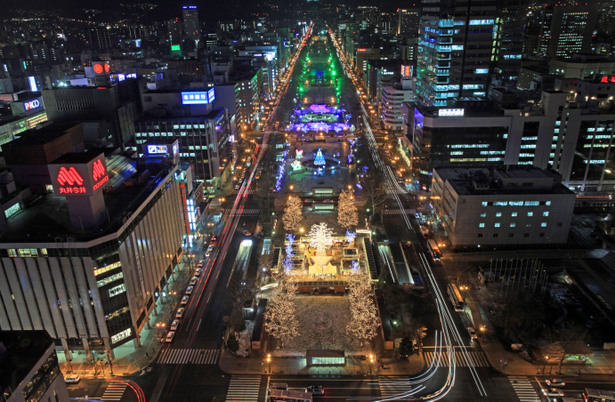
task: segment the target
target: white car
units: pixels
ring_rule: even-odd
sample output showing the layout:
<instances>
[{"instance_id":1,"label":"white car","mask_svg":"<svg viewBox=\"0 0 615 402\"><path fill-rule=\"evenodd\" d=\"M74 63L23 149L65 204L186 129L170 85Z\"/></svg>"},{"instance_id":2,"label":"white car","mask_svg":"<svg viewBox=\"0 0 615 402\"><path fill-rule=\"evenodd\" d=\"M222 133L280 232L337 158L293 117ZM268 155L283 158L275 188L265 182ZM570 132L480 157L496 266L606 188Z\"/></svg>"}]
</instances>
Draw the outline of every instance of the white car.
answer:
<instances>
[{"instance_id":1,"label":"white car","mask_svg":"<svg viewBox=\"0 0 615 402\"><path fill-rule=\"evenodd\" d=\"M477 333L473 327L467 327L467 330L472 340L474 340L478 339Z\"/></svg>"},{"instance_id":2,"label":"white car","mask_svg":"<svg viewBox=\"0 0 615 402\"><path fill-rule=\"evenodd\" d=\"M169 331L171 332L168 332L166 337L165 342L169 343L173 341L175 334L175 332L173 331Z\"/></svg>"},{"instance_id":3,"label":"white car","mask_svg":"<svg viewBox=\"0 0 615 402\"><path fill-rule=\"evenodd\" d=\"M185 310L185 308L181 307L183 308L179 308L176 313L175 317L178 318L182 318L183 316L183 314Z\"/></svg>"},{"instance_id":4,"label":"white car","mask_svg":"<svg viewBox=\"0 0 615 402\"><path fill-rule=\"evenodd\" d=\"M193 291L194 287L193 289L193 286L188 286L185 293L187 295L191 295Z\"/></svg>"},{"instance_id":5,"label":"white car","mask_svg":"<svg viewBox=\"0 0 615 402\"><path fill-rule=\"evenodd\" d=\"M196 277L200 276L200 275L202 271L200 268L197 268L195 271L194 276Z\"/></svg>"},{"instance_id":6,"label":"white car","mask_svg":"<svg viewBox=\"0 0 615 402\"><path fill-rule=\"evenodd\" d=\"M175 319L172 323L170 329L172 331L176 331L178 328L180 322L179 319Z\"/></svg>"},{"instance_id":7,"label":"white car","mask_svg":"<svg viewBox=\"0 0 615 402\"><path fill-rule=\"evenodd\" d=\"M548 397L554 397L552 398L562 397L564 396L564 392L563 391L556 388L546 388L548 389L543 389L543 394Z\"/></svg>"},{"instance_id":8,"label":"white car","mask_svg":"<svg viewBox=\"0 0 615 402\"><path fill-rule=\"evenodd\" d=\"M189 296L185 295L187 296L183 296L180 303L181 305L185 305L187 304L189 300Z\"/></svg>"},{"instance_id":9,"label":"white car","mask_svg":"<svg viewBox=\"0 0 615 402\"><path fill-rule=\"evenodd\" d=\"M65 383L68 384L76 384L80 382L80 377L75 375L71 376L69 376L65 377Z\"/></svg>"},{"instance_id":10,"label":"white car","mask_svg":"<svg viewBox=\"0 0 615 402\"><path fill-rule=\"evenodd\" d=\"M189 284L191 285L195 285L197 283L198 279L197 277L193 277L190 281Z\"/></svg>"}]
</instances>

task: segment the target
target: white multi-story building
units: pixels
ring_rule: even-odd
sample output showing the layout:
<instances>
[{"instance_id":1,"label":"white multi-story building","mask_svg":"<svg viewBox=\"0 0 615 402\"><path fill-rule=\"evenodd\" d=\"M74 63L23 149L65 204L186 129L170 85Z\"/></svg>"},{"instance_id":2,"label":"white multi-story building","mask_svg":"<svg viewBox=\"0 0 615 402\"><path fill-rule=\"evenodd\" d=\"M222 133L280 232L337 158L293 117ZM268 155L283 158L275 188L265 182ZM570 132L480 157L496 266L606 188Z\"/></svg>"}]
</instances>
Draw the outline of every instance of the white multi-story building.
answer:
<instances>
[{"instance_id":1,"label":"white multi-story building","mask_svg":"<svg viewBox=\"0 0 615 402\"><path fill-rule=\"evenodd\" d=\"M402 81L404 85L390 86L386 86L382 88L382 94L380 108L380 115L386 130L392 130L401 131L404 127L404 122L402 110L402 103L413 100L415 96L414 83L414 79L407 79Z\"/></svg>"},{"instance_id":2,"label":"white multi-story building","mask_svg":"<svg viewBox=\"0 0 615 402\"><path fill-rule=\"evenodd\" d=\"M464 167L436 168L433 173L432 200L436 213L442 221L454 249L491 246L534 245L553 245L566 243L570 227L576 195L560 183L558 173L528 166L508 166L503 168Z\"/></svg>"},{"instance_id":3,"label":"white multi-story building","mask_svg":"<svg viewBox=\"0 0 615 402\"><path fill-rule=\"evenodd\" d=\"M150 313L156 309L167 289L168 280L177 271L186 229L181 191L175 173L177 166L167 163L156 163L149 159L137 162L118 156L112 161L98 151L65 155L49 164L47 180L54 189L54 195L47 195L34 204L26 204L5 219L0 236L0 330L46 330L56 341L56 347L70 360L72 352L80 351L90 358L92 349L105 352L112 360L115 348L131 340L139 347L139 334L149 322ZM39 172L38 166L33 166L33 171Z\"/></svg>"}]
</instances>

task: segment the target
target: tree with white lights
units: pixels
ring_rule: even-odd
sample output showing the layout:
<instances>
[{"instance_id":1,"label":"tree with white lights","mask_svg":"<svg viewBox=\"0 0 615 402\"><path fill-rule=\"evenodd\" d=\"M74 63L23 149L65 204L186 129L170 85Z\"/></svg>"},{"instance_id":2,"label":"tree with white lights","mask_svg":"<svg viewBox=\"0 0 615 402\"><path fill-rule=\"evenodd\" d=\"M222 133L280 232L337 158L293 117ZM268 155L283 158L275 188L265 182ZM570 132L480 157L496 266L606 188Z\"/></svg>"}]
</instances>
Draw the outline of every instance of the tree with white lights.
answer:
<instances>
[{"instance_id":1,"label":"tree with white lights","mask_svg":"<svg viewBox=\"0 0 615 402\"><path fill-rule=\"evenodd\" d=\"M321 223L313 225L309 233L310 242L311 246L316 249L316 255L321 255L325 253L326 248L332 244L332 237L333 233L332 229L328 228L326 223Z\"/></svg>"},{"instance_id":2,"label":"tree with white lights","mask_svg":"<svg viewBox=\"0 0 615 402\"><path fill-rule=\"evenodd\" d=\"M292 233L298 231L303 221L303 204L300 198L294 195L290 195L286 203L283 216L282 218L285 230Z\"/></svg>"},{"instance_id":3,"label":"tree with white lights","mask_svg":"<svg viewBox=\"0 0 615 402\"><path fill-rule=\"evenodd\" d=\"M280 347L284 347L290 340L298 335L298 330L299 324L296 315L296 310L294 298L298 287L283 273L279 279L279 284L277 294L268 302L264 316L264 328L267 333L277 339L280 343Z\"/></svg>"},{"instance_id":4,"label":"tree with white lights","mask_svg":"<svg viewBox=\"0 0 615 402\"><path fill-rule=\"evenodd\" d=\"M358 213L356 205L356 201L354 196L352 192L348 189L341 191L339 196L338 203L338 214L337 218L338 222L341 226L345 228L349 228L358 224Z\"/></svg>"},{"instance_id":5,"label":"tree with white lights","mask_svg":"<svg viewBox=\"0 0 615 402\"><path fill-rule=\"evenodd\" d=\"M294 255L293 244L295 240L295 236L287 232L286 237L287 240L285 246L285 257L282 263L285 274L290 274L293 268L293 259Z\"/></svg>"},{"instance_id":6,"label":"tree with white lights","mask_svg":"<svg viewBox=\"0 0 615 402\"><path fill-rule=\"evenodd\" d=\"M371 284L367 275L361 273L357 273L350 276L349 284L350 320L347 326L346 331L350 338L357 342L362 346L376 337L379 324L378 314L373 297L373 293L371 288Z\"/></svg>"}]
</instances>

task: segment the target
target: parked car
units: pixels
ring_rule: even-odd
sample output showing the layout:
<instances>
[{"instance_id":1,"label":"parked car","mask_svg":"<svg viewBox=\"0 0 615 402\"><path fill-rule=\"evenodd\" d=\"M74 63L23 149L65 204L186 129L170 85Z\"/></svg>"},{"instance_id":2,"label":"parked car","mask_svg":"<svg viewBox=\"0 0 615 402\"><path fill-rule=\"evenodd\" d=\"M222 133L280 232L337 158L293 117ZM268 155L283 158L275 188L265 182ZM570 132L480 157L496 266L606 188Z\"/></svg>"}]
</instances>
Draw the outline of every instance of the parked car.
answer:
<instances>
[{"instance_id":1,"label":"parked car","mask_svg":"<svg viewBox=\"0 0 615 402\"><path fill-rule=\"evenodd\" d=\"M564 396L564 392L563 391L556 388L546 388L548 389L543 389L543 394L548 397L559 398L557 397L562 397Z\"/></svg>"},{"instance_id":2,"label":"parked car","mask_svg":"<svg viewBox=\"0 0 615 402\"><path fill-rule=\"evenodd\" d=\"M324 388L322 385L311 385L307 387L307 392L313 393L311 394L313 395L321 396L325 395Z\"/></svg>"},{"instance_id":3,"label":"parked car","mask_svg":"<svg viewBox=\"0 0 615 402\"><path fill-rule=\"evenodd\" d=\"M565 383L563 379L557 378L551 378L553 379L549 379L545 380L545 383L550 387L564 387L565 385Z\"/></svg>"},{"instance_id":4,"label":"parked car","mask_svg":"<svg viewBox=\"0 0 615 402\"><path fill-rule=\"evenodd\" d=\"M194 276L196 277L200 276L200 275L202 271L202 269L198 268L195 271Z\"/></svg>"},{"instance_id":5,"label":"parked car","mask_svg":"<svg viewBox=\"0 0 615 402\"><path fill-rule=\"evenodd\" d=\"M188 303L189 297L189 296L185 295L187 296L183 296L180 303L182 305L186 305Z\"/></svg>"},{"instance_id":6,"label":"parked car","mask_svg":"<svg viewBox=\"0 0 615 402\"><path fill-rule=\"evenodd\" d=\"M182 307L178 309L175 316L177 318L182 318L183 314L185 310L186 309Z\"/></svg>"},{"instance_id":7,"label":"parked car","mask_svg":"<svg viewBox=\"0 0 615 402\"><path fill-rule=\"evenodd\" d=\"M190 281L189 284L191 285L195 285L197 283L198 279L197 277L193 277Z\"/></svg>"},{"instance_id":8,"label":"parked car","mask_svg":"<svg viewBox=\"0 0 615 402\"><path fill-rule=\"evenodd\" d=\"M474 340L478 339L477 333L473 327L467 327L467 330L472 340Z\"/></svg>"},{"instance_id":9,"label":"parked car","mask_svg":"<svg viewBox=\"0 0 615 402\"><path fill-rule=\"evenodd\" d=\"M69 376L65 377L65 383L70 384L76 384L80 382L80 377L76 375L71 375L73 376Z\"/></svg>"},{"instance_id":10,"label":"parked car","mask_svg":"<svg viewBox=\"0 0 615 402\"><path fill-rule=\"evenodd\" d=\"M166 337L165 342L169 343L173 341L175 335L175 331L172 331L168 332Z\"/></svg>"},{"instance_id":11,"label":"parked car","mask_svg":"<svg viewBox=\"0 0 615 402\"><path fill-rule=\"evenodd\" d=\"M191 295L193 291L194 287L192 286L188 286L185 293L187 295Z\"/></svg>"},{"instance_id":12,"label":"parked car","mask_svg":"<svg viewBox=\"0 0 615 402\"><path fill-rule=\"evenodd\" d=\"M175 319L172 323L170 329L172 331L176 331L178 328L180 322L179 319Z\"/></svg>"}]
</instances>

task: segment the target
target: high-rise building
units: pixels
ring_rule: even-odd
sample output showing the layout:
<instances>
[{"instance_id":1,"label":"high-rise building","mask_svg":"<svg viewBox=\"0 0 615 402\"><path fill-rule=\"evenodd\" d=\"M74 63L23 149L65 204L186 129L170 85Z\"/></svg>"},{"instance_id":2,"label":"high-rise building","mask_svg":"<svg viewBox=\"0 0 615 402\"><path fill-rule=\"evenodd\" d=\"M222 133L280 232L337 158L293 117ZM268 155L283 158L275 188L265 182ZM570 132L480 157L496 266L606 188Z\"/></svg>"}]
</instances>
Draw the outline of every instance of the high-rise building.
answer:
<instances>
[{"instance_id":1,"label":"high-rise building","mask_svg":"<svg viewBox=\"0 0 615 402\"><path fill-rule=\"evenodd\" d=\"M495 39L493 67L493 81L496 86L515 87L518 77L522 59L524 40L525 16L526 12L525 7L527 0L510 0L499 3L494 34Z\"/></svg>"},{"instance_id":2,"label":"high-rise building","mask_svg":"<svg viewBox=\"0 0 615 402\"><path fill-rule=\"evenodd\" d=\"M597 14L597 5L593 2L567 4L559 3L550 6L544 9L541 24L541 32L539 46L539 52L542 57L570 57L576 53L588 53L589 51L593 32L596 22Z\"/></svg>"},{"instance_id":3,"label":"high-rise building","mask_svg":"<svg viewBox=\"0 0 615 402\"><path fill-rule=\"evenodd\" d=\"M97 50L104 51L111 49L113 47L112 44L111 37L109 29L105 26L98 26L89 29L89 37L92 48Z\"/></svg>"},{"instance_id":4,"label":"high-rise building","mask_svg":"<svg viewBox=\"0 0 615 402\"><path fill-rule=\"evenodd\" d=\"M491 60L493 49L493 32L495 28L496 0L424 0L422 6L417 59L417 94L419 101L429 106L444 107L451 105L458 100L481 100L486 98L491 76Z\"/></svg>"},{"instance_id":5,"label":"high-rise building","mask_svg":"<svg viewBox=\"0 0 615 402\"><path fill-rule=\"evenodd\" d=\"M195 41L199 40L200 36L200 31L198 15L198 10L197 6L193 5L187 5L182 7L183 15L184 33L186 37L190 39Z\"/></svg>"},{"instance_id":6,"label":"high-rise building","mask_svg":"<svg viewBox=\"0 0 615 402\"><path fill-rule=\"evenodd\" d=\"M167 22L167 31L169 43L172 45L177 45L181 44L182 40L182 26L178 17Z\"/></svg>"},{"instance_id":7,"label":"high-rise building","mask_svg":"<svg viewBox=\"0 0 615 402\"><path fill-rule=\"evenodd\" d=\"M397 24L397 35L401 35L410 37L414 37L418 36L420 16L420 11L413 3L413 8L407 9L398 9Z\"/></svg>"}]
</instances>

